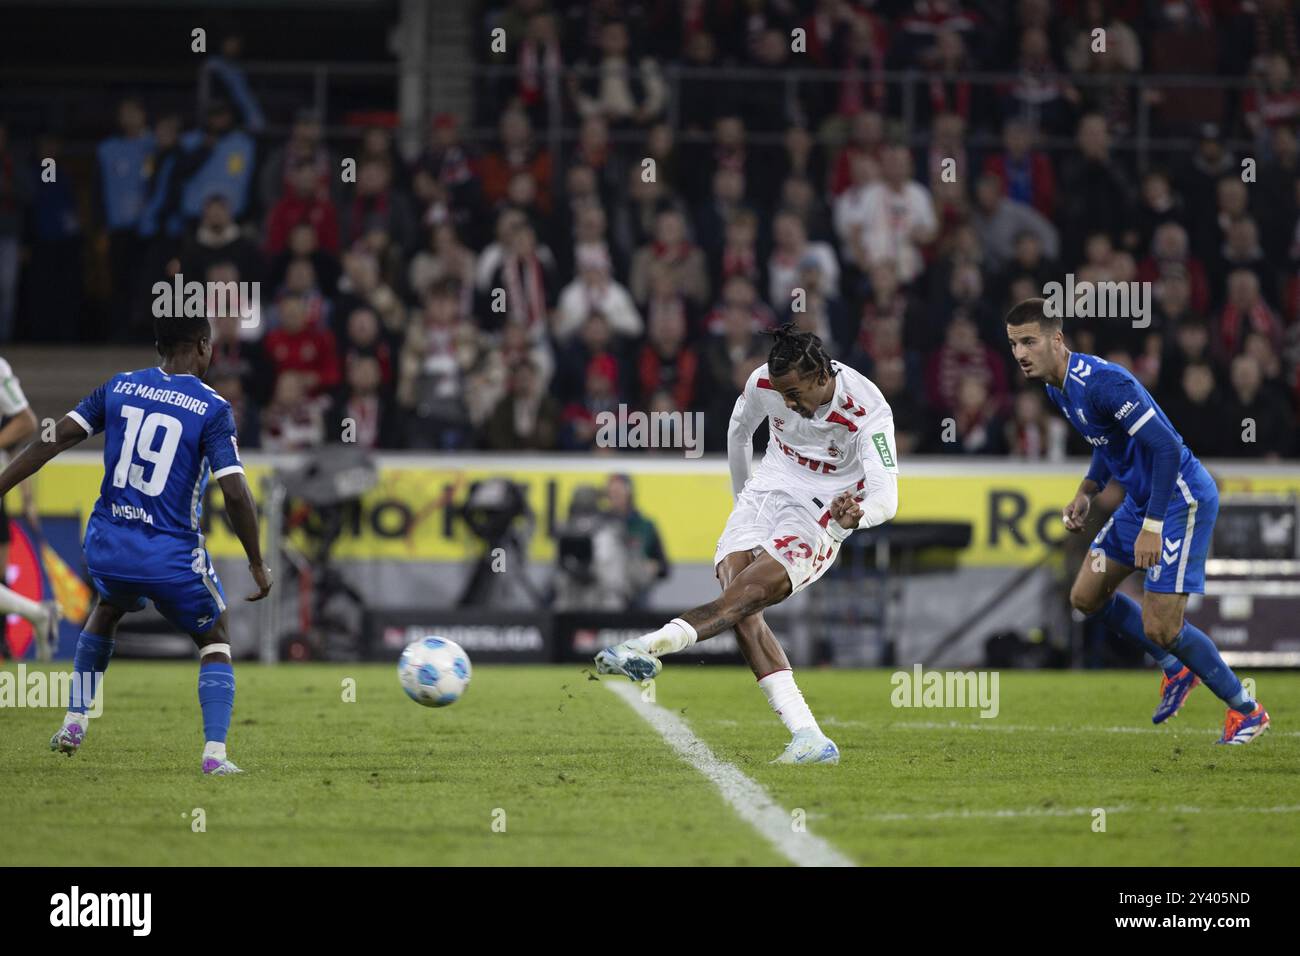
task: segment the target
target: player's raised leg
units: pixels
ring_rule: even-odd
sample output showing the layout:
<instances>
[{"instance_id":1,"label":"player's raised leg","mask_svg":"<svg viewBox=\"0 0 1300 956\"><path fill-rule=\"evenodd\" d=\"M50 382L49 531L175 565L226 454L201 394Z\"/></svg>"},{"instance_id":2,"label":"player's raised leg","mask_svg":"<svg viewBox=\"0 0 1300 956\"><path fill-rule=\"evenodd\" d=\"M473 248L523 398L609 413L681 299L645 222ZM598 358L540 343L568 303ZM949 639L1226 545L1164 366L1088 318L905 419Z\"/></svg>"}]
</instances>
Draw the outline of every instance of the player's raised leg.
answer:
<instances>
[{"instance_id":1,"label":"player's raised leg","mask_svg":"<svg viewBox=\"0 0 1300 956\"><path fill-rule=\"evenodd\" d=\"M621 674L635 681L651 679L662 670L660 655L677 652L732 627L740 620L784 599L792 592L789 576L783 566L767 555L767 561L755 560L727 582L719 598L685 612L656 631L603 650L595 657L598 673Z\"/></svg>"},{"instance_id":2,"label":"player's raised leg","mask_svg":"<svg viewBox=\"0 0 1300 956\"><path fill-rule=\"evenodd\" d=\"M99 689L99 681L107 669L115 646L115 633L119 622L128 610L106 602L102 596L88 618L79 636L74 656L69 706L60 728L50 740L51 750L73 756L82 744L89 724L87 713L93 704Z\"/></svg>"},{"instance_id":3,"label":"player's raised leg","mask_svg":"<svg viewBox=\"0 0 1300 956\"><path fill-rule=\"evenodd\" d=\"M1125 639L1139 646L1155 661L1162 671L1160 699L1152 719L1153 723L1160 723L1175 715L1200 679L1175 655L1149 638L1143 629L1143 608L1128 595L1117 592L1118 585L1133 572L1134 568L1107 555L1099 545L1109 531L1109 524L1099 536L1090 554L1079 570L1070 594L1071 606L1092 619L1098 620Z\"/></svg>"},{"instance_id":4,"label":"player's raised leg","mask_svg":"<svg viewBox=\"0 0 1300 956\"><path fill-rule=\"evenodd\" d=\"M782 647L759 611L737 622L734 628L739 645L769 704L793 736L785 750L774 763L839 763L838 747L822 731L794 680L793 670ZM727 555L717 566L717 576L724 590L734 577L756 560L773 560L759 548L752 552L738 552Z\"/></svg>"},{"instance_id":5,"label":"player's raised leg","mask_svg":"<svg viewBox=\"0 0 1300 956\"><path fill-rule=\"evenodd\" d=\"M226 747L235 696L235 679L224 613L205 634L191 635L199 647L200 661L198 680L198 697L202 713L205 741L202 760L202 771L205 775L220 776L244 772L228 758Z\"/></svg>"}]
</instances>

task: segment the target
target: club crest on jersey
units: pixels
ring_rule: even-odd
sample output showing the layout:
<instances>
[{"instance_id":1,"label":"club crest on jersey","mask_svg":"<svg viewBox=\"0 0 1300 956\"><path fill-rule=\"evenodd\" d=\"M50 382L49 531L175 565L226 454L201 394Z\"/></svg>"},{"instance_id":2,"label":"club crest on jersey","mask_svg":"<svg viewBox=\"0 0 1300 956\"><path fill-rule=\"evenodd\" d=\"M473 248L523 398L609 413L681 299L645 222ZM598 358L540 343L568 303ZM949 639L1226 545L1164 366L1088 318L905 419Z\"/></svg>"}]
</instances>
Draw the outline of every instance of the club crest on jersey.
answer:
<instances>
[{"instance_id":1,"label":"club crest on jersey","mask_svg":"<svg viewBox=\"0 0 1300 956\"><path fill-rule=\"evenodd\" d=\"M773 424L775 429L779 430L783 429L784 425L783 419L779 418L773 418Z\"/></svg>"},{"instance_id":2,"label":"club crest on jersey","mask_svg":"<svg viewBox=\"0 0 1300 956\"><path fill-rule=\"evenodd\" d=\"M828 453L831 457L836 458L841 457L843 451L832 441L828 447Z\"/></svg>"}]
</instances>

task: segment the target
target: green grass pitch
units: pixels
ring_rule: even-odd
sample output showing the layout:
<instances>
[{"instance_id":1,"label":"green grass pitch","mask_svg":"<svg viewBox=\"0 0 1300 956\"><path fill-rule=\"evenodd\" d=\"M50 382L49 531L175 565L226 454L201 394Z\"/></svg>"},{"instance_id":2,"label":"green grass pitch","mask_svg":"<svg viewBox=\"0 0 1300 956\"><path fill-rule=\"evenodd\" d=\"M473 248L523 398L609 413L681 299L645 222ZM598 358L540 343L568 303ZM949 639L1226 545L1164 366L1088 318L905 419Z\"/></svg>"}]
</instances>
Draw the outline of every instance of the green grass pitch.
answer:
<instances>
[{"instance_id":1,"label":"green grass pitch","mask_svg":"<svg viewBox=\"0 0 1300 956\"><path fill-rule=\"evenodd\" d=\"M402 695L392 665L236 665L238 689L229 753L248 772L240 777L203 779L198 766L202 740L193 664L118 661L106 676L104 716L92 722L83 751L70 759L47 750L60 710L0 709L0 863L42 865L634 865L782 865L788 861L736 813L707 778L679 757L641 716L577 665L549 667L480 666L464 700L440 711L421 708ZM983 720L975 710L893 708L889 671L799 671L796 675L814 712L843 751L839 767L771 766L788 737L746 670L669 662L655 689L657 705L678 714L720 759L738 767L811 832L860 865L1280 865L1300 859L1300 734L1288 716L1300 712L1300 674L1253 673L1274 725L1262 739L1246 747L1216 747L1224 709L1204 687L1195 690L1182 714L1164 728L1151 727L1159 676L1132 672L1002 672L999 716ZM355 702L344 701L344 679L355 679ZM1095 808L1106 809L1105 832L1096 832Z\"/></svg>"}]
</instances>

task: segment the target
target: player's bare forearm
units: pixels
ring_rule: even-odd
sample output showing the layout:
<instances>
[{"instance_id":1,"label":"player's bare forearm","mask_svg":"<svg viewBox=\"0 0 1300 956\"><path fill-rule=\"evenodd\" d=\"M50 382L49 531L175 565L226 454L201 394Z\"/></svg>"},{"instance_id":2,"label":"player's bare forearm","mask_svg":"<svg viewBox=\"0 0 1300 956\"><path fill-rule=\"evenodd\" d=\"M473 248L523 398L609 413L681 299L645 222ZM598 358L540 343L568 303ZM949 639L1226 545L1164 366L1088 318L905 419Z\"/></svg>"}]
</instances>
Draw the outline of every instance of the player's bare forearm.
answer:
<instances>
[{"instance_id":1,"label":"player's bare forearm","mask_svg":"<svg viewBox=\"0 0 1300 956\"><path fill-rule=\"evenodd\" d=\"M226 512L232 526L244 549L250 565L263 563L260 546L258 520L256 506L244 475L240 473L235 473L218 478L223 494Z\"/></svg>"},{"instance_id":2,"label":"player's bare forearm","mask_svg":"<svg viewBox=\"0 0 1300 956\"><path fill-rule=\"evenodd\" d=\"M62 452L78 444L87 437L86 431L76 422L65 416L57 425L53 442L36 442L29 445L13 459L0 475L0 497L4 496L14 487L37 472L48 462Z\"/></svg>"},{"instance_id":3,"label":"player's bare forearm","mask_svg":"<svg viewBox=\"0 0 1300 956\"><path fill-rule=\"evenodd\" d=\"M29 405L7 422L0 429L0 449L8 450L26 441L36 434L39 424Z\"/></svg>"}]
</instances>

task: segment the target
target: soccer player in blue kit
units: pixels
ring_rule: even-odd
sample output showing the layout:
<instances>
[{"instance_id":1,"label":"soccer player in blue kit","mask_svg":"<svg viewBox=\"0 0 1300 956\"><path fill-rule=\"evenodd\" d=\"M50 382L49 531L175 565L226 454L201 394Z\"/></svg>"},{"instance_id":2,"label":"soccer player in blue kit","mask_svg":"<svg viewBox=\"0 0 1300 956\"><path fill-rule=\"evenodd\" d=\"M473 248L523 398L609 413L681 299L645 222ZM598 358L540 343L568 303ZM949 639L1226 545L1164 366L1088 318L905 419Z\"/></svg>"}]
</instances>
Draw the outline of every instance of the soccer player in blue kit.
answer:
<instances>
[{"instance_id":1,"label":"soccer player in blue kit","mask_svg":"<svg viewBox=\"0 0 1300 956\"><path fill-rule=\"evenodd\" d=\"M97 679L109 666L118 621L127 613L144 609L147 598L167 620L192 637L199 649L198 694L206 738L200 766L204 775L225 775L242 772L225 753L235 691L222 585L212 566L200 524L202 502L209 475L220 483L229 520L245 551L256 589L246 600L257 601L268 595L272 581L260 553L256 508L239 459L234 418L229 403L202 381L212 357L210 325L206 317L157 318L156 344L163 361L160 367L120 373L93 391L57 423L53 441L32 443L0 473L0 497L67 448L104 431L104 478L85 532L84 553L99 600L82 629L75 652L72 700L61 727L51 740L51 749L72 756L83 744Z\"/></svg>"},{"instance_id":2,"label":"soccer player in blue kit","mask_svg":"<svg viewBox=\"0 0 1300 956\"><path fill-rule=\"evenodd\" d=\"M1208 636L1183 618L1188 594L1204 592L1205 565L1219 504L1216 484L1145 389L1128 370L1095 356L1070 352L1064 342L1061 319L1045 315L1043 298L1030 298L1014 306L1005 318L1013 355L1028 379L1044 381L1049 397L1093 447L1092 463L1074 499L1063 512L1064 524L1074 534L1083 529L1092 498L1112 479L1125 489L1126 499L1097 535L1093 546L1106 555L1100 570L1085 560L1071 589L1072 606L1144 648L1163 670L1161 698L1152 720L1158 724L1175 715L1196 683L1203 683L1229 706L1219 744L1246 744L1260 737L1271 721L1263 706L1249 697ZM1146 571L1142 606L1115 588L1136 569Z\"/></svg>"}]
</instances>

